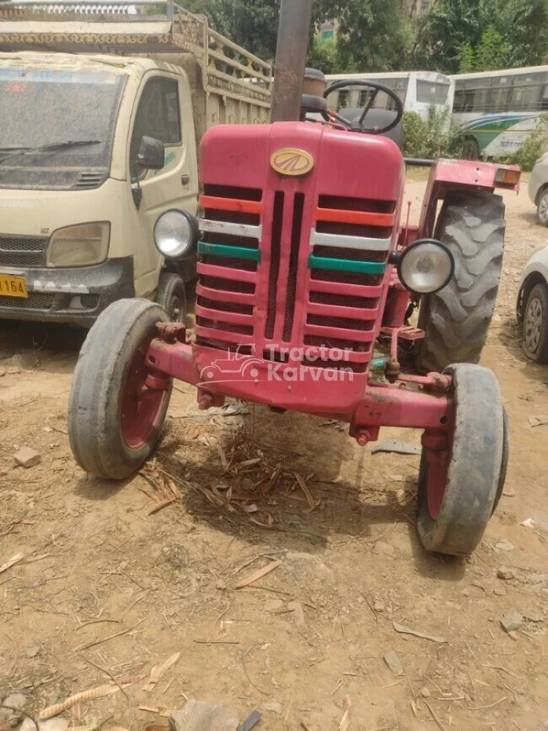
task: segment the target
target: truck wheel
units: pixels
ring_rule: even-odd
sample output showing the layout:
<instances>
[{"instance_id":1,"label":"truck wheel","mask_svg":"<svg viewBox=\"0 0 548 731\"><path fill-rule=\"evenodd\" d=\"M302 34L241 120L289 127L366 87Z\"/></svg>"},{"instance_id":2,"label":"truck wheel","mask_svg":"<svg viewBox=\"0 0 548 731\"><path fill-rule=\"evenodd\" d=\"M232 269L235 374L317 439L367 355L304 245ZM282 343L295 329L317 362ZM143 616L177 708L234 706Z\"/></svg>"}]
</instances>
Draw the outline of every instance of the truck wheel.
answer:
<instances>
[{"instance_id":1,"label":"truck wheel","mask_svg":"<svg viewBox=\"0 0 548 731\"><path fill-rule=\"evenodd\" d=\"M477 141L474 137L468 137L463 140L462 147L462 156L464 160L476 161L480 159L480 150L479 145Z\"/></svg>"},{"instance_id":2,"label":"truck wheel","mask_svg":"<svg viewBox=\"0 0 548 731\"><path fill-rule=\"evenodd\" d=\"M525 306L523 320L523 331L522 348L527 357L539 363L544 364L548 363L548 286L542 282L533 287L530 293Z\"/></svg>"},{"instance_id":3,"label":"truck wheel","mask_svg":"<svg viewBox=\"0 0 548 731\"><path fill-rule=\"evenodd\" d=\"M155 301L167 312L169 322L184 323L184 319L186 314L186 294L185 285L181 277L173 272L161 272L160 276Z\"/></svg>"},{"instance_id":4,"label":"truck wheel","mask_svg":"<svg viewBox=\"0 0 548 731\"><path fill-rule=\"evenodd\" d=\"M537 221L540 225L544 226L548 226L548 189L544 189L538 196L537 205Z\"/></svg>"},{"instance_id":5,"label":"truck wheel","mask_svg":"<svg viewBox=\"0 0 548 731\"><path fill-rule=\"evenodd\" d=\"M145 365L145 358L150 342L156 335L156 323L167 320L165 311L153 302L137 299L127 299L114 302L99 317L89 332L82 348L73 377L69 402L68 429L71 449L78 464L87 472L101 478L119 480L129 477L145 462L158 442L171 396L171 380L166 388L150 388L144 383L149 372Z\"/></svg>"},{"instance_id":6,"label":"truck wheel","mask_svg":"<svg viewBox=\"0 0 548 731\"><path fill-rule=\"evenodd\" d=\"M490 193L467 193L455 192L446 199L437 225L436 237L449 247L455 259L455 271L453 279L443 290L422 300L419 316L419 327L426 332L425 340L417 341L417 366L420 371L433 371L440 372L450 364L462 362L477 363L480 358L492 319L500 281L504 248L505 221L504 217L505 207L501 197Z\"/></svg>"},{"instance_id":7,"label":"truck wheel","mask_svg":"<svg viewBox=\"0 0 548 731\"><path fill-rule=\"evenodd\" d=\"M493 373L487 369L473 364L457 364L445 370L453 376L455 415L452 439L449 449L442 453L424 448L420 464L417 512L417 529L422 544L429 551L452 555L468 555L477 547L504 489L508 456L508 439L507 426L498 383Z\"/></svg>"}]
</instances>

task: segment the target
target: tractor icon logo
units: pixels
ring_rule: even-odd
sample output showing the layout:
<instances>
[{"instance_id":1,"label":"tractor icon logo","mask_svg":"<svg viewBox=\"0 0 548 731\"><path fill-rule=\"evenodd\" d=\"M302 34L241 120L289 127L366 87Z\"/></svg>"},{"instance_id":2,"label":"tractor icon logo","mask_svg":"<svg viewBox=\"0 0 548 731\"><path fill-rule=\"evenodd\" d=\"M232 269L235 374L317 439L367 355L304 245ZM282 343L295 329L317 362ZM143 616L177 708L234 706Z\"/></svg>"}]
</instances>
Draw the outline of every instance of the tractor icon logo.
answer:
<instances>
[{"instance_id":1,"label":"tractor icon logo","mask_svg":"<svg viewBox=\"0 0 548 731\"><path fill-rule=\"evenodd\" d=\"M312 170L315 164L314 159L308 152L295 148L285 148L274 153L271 157L270 162L273 169L281 175L290 176L304 176Z\"/></svg>"},{"instance_id":2,"label":"tractor icon logo","mask_svg":"<svg viewBox=\"0 0 548 731\"><path fill-rule=\"evenodd\" d=\"M216 360L212 362L201 370L200 375L202 383L219 383L234 380L255 380L259 375L258 365L262 367L263 363L259 358L242 355L237 351L229 355L229 357Z\"/></svg>"}]
</instances>

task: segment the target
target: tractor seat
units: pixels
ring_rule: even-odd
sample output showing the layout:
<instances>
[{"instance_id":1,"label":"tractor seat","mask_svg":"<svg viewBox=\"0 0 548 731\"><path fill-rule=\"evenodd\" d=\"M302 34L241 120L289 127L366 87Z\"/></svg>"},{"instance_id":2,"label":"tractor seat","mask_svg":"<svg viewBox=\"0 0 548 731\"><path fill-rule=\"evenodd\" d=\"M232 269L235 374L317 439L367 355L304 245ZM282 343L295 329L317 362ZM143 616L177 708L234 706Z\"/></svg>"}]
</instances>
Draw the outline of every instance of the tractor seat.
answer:
<instances>
[{"instance_id":1,"label":"tractor seat","mask_svg":"<svg viewBox=\"0 0 548 731\"><path fill-rule=\"evenodd\" d=\"M387 110L371 109L368 113L364 124L369 128L376 126L384 127L391 123L396 117L396 112ZM402 120L395 128L384 134L382 136L390 139L397 144L401 151L403 152L404 143L403 126ZM339 116L351 123L358 120L363 112L363 107L361 108L343 108L338 112Z\"/></svg>"}]
</instances>

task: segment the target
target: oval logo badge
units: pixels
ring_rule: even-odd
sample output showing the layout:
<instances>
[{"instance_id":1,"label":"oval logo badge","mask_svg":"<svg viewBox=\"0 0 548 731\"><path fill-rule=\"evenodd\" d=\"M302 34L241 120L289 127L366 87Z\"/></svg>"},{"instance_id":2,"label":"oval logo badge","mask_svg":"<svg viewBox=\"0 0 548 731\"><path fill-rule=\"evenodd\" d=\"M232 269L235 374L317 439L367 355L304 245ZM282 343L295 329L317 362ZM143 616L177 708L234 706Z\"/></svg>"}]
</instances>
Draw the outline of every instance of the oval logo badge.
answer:
<instances>
[{"instance_id":1,"label":"oval logo badge","mask_svg":"<svg viewBox=\"0 0 548 731\"><path fill-rule=\"evenodd\" d=\"M304 176L312 170L315 164L314 159L308 152L294 148L285 148L276 152L272 155L270 160L272 168L281 175L290 176Z\"/></svg>"}]
</instances>

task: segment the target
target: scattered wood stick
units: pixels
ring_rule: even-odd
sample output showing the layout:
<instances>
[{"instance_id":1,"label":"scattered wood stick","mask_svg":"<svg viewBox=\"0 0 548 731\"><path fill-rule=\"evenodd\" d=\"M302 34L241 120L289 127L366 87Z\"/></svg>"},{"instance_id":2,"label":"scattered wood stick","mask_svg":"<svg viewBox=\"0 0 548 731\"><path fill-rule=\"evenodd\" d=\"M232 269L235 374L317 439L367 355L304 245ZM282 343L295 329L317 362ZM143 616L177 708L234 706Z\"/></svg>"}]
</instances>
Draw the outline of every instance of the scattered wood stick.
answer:
<instances>
[{"instance_id":1,"label":"scattered wood stick","mask_svg":"<svg viewBox=\"0 0 548 731\"><path fill-rule=\"evenodd\" d=\"M127 629L109 636L105 638L85 644L76 648L74 652L85 650L103 643L115 638L126 634L132 631L144 621L144 618L138 622L131 627Z\"/></svg>"},{"instance_id":2,"label":"scattered wood stick","mask_svg":"<svg viewBox=\"0 0 548 731\"><path fill-rule=\"evenodd\" d=\"M15 555L5 563L0 566L0 574L6 571L13 566L23 560L25 554L20 553Z\"/></svg>"},{"instance_id":3,"label":"scattered wood stick","mask_svg":"<svg viewBox=\"0 0 548 731\"><path fill-rule=\"evenodd\" d=\"M312 731L310 727L304 719L301 719L300 722L301 727L305 730L303 731Z\"/></svg>"},{"instance_id":4,"label":"scattered wood stick","mask_svg":"<svg viewBox=\"0 0 548 731\"><path fill-rule=\"evenodd\" d=\"M489 709L494 707L507 700L506 696L497 701L488 705L481 706L477 707L470 707L469 710L473 711Z\"/></svg>"},{"instance_id":5,"label":"scattered wood stick","mask_svg":"<svg viewBox=\"0 0 548 731\"><path fill-rule=\"evenodd\" d=\"M41 711L39 715L39 720L45 720L61 714L68 710L78 703L87 701L94 700L108 696L118 692L121 688L118 686L109 684L97 687L74 695L67 698L64 702L53 705Z\"/></svg>"},{"instance_id":6,"label":"scattered wood stick","mask_svg":"<svg viewBox=\"0 0 548 731\"><path fill-rule=\"evenodd\" d=\"M430 705L430 704L425 701L424 702L428 709L431 714L433 719L436 723L440 729L440 731L447 731L447 728L445 726L441 721Z\"/></svg>"},{"instance_id":7,"label":"scattered wood stick","mask_svg":"<svg viewBox=\"0 0 548 731\"><path fill-rule=\"evenodd\" d=\"M171 712L169 709L161 707L154 707L143 705L139 705L139 710L146 712L153 713L159 715L163 717L169 717Z\"/></svg>"},{"instance_id":8,"label":"scattered wood stick","mask_svg":"<svg viewBox=\"0 0 548 731\"><path fill-rule=\"evenodd\" d=\"M92 620L83 624L82 624L76 628L76 631L78 631L85 627L93 624L102 623L115 623L120 624L119 620L109 619L95 619L97 620Z\"/></svg>"},{"instance_id":9,"label":"scattered wood stick","mask_svg":"<svg viewBox=\"0 0 548 731\"><path fill-rule=\"evenodd\" d=\"M129 702L129 697L127 693L120 683L116 679L107 669L100 666L91 660L82 655L81 654L82 659L86 662L102 672L107 675L124 694Z\"/></svg>"},{"instance_id":10,"label":"scattered wood stick","mask_svg":"<svg viewBox=\"0 0 548 731\"><path fill-rule=\"evenodd\" d=\"M248 586L253 583L262 578L269 573L277 568L282 564L282 560L278 560L272 562L266 566L250 575L236 584L235 587L236 589L240 589Z\"/></svg>"},{"instance_id":11,"label":"scattered wood stick","mask_svg":"<svg viewBox=\"0 0 548 731\"><path fill-rule=\"evenodd\" d=\"M344 714L339 725L339 731L348 731L350 723L350 711L352 706L351 701L348 695L344 699L344 705L345 709Z\"/></svg>"},{"instance_id":12,"label":"scattered wood stick","mask_svg":"<svg viewBox=\"0 0 548 731\"><path fill-rule=\"evenodd\" d=\"M181 652L177 652L169 657L162 665L153 667L147 684L144 688L145 691L152 692L155 686L167 671L171 667L178 661L181 655Z\"/></svg>"},{"instance_id":13,"label":"scattered wood stick","mask_svg":"<svg viewBox=\"0 0 548 731\"><path fill-rule=\"evenodd\" d=\"M399 633L411 635L419 638L442 644L447 643L447 639L439 636L427 634L422 632L411 629L394 621L393 624L394 630Z\"/></svg>"},{"instance_id":14,"label":"scattered wood stick","mask_svg":"<svg viewBox=\"0 0 548 731\"><path fill-rule=\"evenodd\" d=\"M305 481L296 471L294 474L296 480L304 494L311 509L312 510L316 508L318 504L314 499L311 494Z\"/></svg>"},{"instance_id":15,"label":"scattered wood stick","mask_svg":"<svg viewBox=\"0 0 548 731\"><path fill-rule=\"evenodd\" d=\"M177 501L177 497L173 497L171 498L167 498L159 502L155 505L148 511L148 515L150 516L155 514Z\"/></svg>"},{"instance_id":16,"label":"scattered wood stick","mask_svg":"<svg viewBox=\"0 0 548 731\"><path fill-rule=\"evenodd\" d=\"M238 641L230 641L216 640L212 641L204 640L196 640L196 639L192 641L197 644L212 645L238 645L241 643Z\"/></svg>"}]
</instances>

